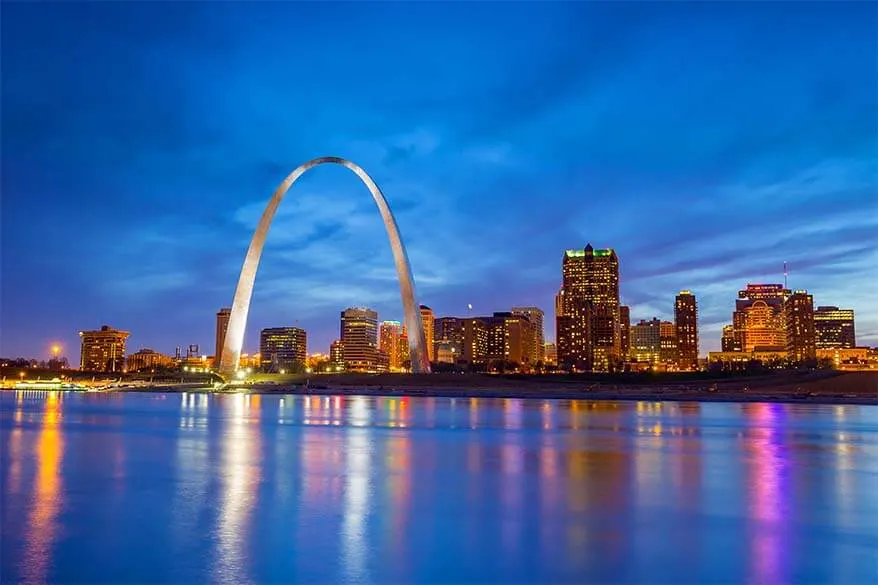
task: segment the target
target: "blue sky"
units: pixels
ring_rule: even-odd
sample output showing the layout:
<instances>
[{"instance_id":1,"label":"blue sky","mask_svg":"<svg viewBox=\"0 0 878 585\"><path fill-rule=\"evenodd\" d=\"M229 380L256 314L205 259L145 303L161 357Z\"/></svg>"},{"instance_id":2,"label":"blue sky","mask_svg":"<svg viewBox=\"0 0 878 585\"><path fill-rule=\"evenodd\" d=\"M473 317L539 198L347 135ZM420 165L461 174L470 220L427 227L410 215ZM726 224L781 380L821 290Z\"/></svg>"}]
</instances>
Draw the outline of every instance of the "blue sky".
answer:
<instances>
[{"instance_id":1,"label":"blue sky","mask_svg":"<svg viewBox=\"0 0 878 585\"><path fill-rule=\"evenodd\" d=\"M565 248L614 247L620 256L622 301L630 305L632 318L671 317L675 292L690 288L700 301L702 352L718 348L720 327L730 319L735 293L748 282L780 282L784 260L791 264L790 287L812 291L816 303L855 308L859 343L878 345L878 5L871 3L346 3L110 3L2 4L2 277L0 355L45 356L50 342L61 341L71 361L78 361L77 331L108 324L131 331L130 347L172 352L175 346L197 343L212 354L215 310L229 304L252 229L273 189L298 164L316 156L339 155L361 164L381 186L393 208L410 255L420 300L442 315L489 313L516 305L538 305L547 312L547 336L552 338L552 304ZM309 331L309 349L324 352L337 333L339 310L350 305L374 306L382 319L400 319L401 310L392 257L380 219L365 187L343 167L319 167L293 186L272 227L256 286L244 349L254 350L260 328L296 323Z\"/></svg>"}]
</instances>

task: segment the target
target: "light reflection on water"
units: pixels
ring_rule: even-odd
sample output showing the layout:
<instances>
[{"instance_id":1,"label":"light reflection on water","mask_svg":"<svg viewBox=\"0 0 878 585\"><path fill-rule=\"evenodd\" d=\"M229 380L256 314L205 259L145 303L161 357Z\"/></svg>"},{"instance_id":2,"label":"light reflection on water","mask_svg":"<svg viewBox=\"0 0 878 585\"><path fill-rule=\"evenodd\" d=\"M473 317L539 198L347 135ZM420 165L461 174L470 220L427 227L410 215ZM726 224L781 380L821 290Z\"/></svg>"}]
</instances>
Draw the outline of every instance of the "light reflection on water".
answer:
<instances>
[{"instance_id":1,"label":"light reflection on water","mask_svg":"<svg viewBox=\"0 0 878 585\"><path fill-rule=\"evenodd\" d=\"M541 400L179 394L92 395L43 392L2 393L2 539L2 581L165 582L621 582L865 582L875 579L874 551L878 546L878 408L861 406L559 401Z\"/></svg>"}]
</instances>

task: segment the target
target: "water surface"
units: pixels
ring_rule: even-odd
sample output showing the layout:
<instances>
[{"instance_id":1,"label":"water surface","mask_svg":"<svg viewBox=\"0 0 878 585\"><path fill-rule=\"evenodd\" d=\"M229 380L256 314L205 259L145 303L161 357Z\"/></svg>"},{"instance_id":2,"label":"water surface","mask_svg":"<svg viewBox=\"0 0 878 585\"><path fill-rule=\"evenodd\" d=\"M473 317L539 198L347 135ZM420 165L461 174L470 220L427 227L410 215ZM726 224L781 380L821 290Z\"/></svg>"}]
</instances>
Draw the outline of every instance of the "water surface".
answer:
<instances>
[{"instance_id":1,"label":"water surface","mask_svg":"<svg viewBox=\"0 0 878 585\"><path fill-rule=\"evenodd\" d=\"M762 404L555 401L486 399L326 397L183 394L91 394L18 391L0 393L2 505L0 576L2 581L108 583L139 582L381 583L448 582L537 583L875 583L878 569L878 407Z\"/></svg>"}]
</instances>

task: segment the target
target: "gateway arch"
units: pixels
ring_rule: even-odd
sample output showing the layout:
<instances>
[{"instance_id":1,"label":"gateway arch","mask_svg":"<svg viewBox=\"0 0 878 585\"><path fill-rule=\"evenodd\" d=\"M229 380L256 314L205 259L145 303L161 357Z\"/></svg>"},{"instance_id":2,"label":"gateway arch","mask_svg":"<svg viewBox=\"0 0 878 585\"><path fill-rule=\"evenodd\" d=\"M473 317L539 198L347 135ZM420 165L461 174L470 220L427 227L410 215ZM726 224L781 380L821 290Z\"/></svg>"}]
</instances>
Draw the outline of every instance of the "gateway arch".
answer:
<instances>
[{"instance_id":1,"label":"gateway arch","mask_svg":"<svg viewBox=\"0 0 878 585\"><path fill-rule=\"evenodd\" d=\"M398 226L386 199L374 181L361 167L350 161L339 157L319 157L304 163L287 176L274 193L260 219L246 255L236 289L219 366L220 373L224 376L234 375L238 367L255 278L268 230L278 207L287 192L300 176L313 167L325 164L339 164L353 171L368 188L380 212L387 232L397 271L403 304L405 323L408 330L410 356L412 371L416 373L429 373L430 365L426 348L426 340L418 304L415 295L413 279L407 253L400 236Z\"/></svg>"}]
</instances>

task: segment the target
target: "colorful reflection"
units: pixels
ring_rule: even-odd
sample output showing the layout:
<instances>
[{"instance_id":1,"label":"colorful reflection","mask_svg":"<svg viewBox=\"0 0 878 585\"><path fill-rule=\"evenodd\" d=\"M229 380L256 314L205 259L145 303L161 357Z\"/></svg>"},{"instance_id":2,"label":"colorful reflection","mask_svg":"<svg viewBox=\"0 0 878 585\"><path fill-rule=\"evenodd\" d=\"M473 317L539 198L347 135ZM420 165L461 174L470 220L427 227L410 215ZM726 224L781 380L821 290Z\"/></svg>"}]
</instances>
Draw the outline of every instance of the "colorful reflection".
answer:
<instances>
[{"instance_id":1,"label":"colorful reflection","mask_svg":"<svg viewBox=\"0 0 878 585\"><path fill-rule=\"evenodd\" d=\"M63 438L60 428L62 395L57 392L49 392L46 397L42 423L36 445L36 482L33 503L29 517L26 541L26 553L28 560L23 572L27 582L47 582L47 570L58 529L57 518L63 504L61 467L64 447Z\"/></svg>"},{"instance_id":2,"label":"colorful reflection","mask_svg":"<svg viewBox=\"0 0 878 585\"><path fill-rule=\"evenodd\" d=\"M783 439L783 404L745 404L744 410L753 426L748 431L747 449L748 453L747 468L750 489L749 516L758 521L751 523L752 535L750 539L752 549L749 581L755 583L781 583L789 582L784 570L786 549L789 545L786 540L785 517L789 506L790 488L787 471L789 454Z\"/></svg>"}]
</instances>

